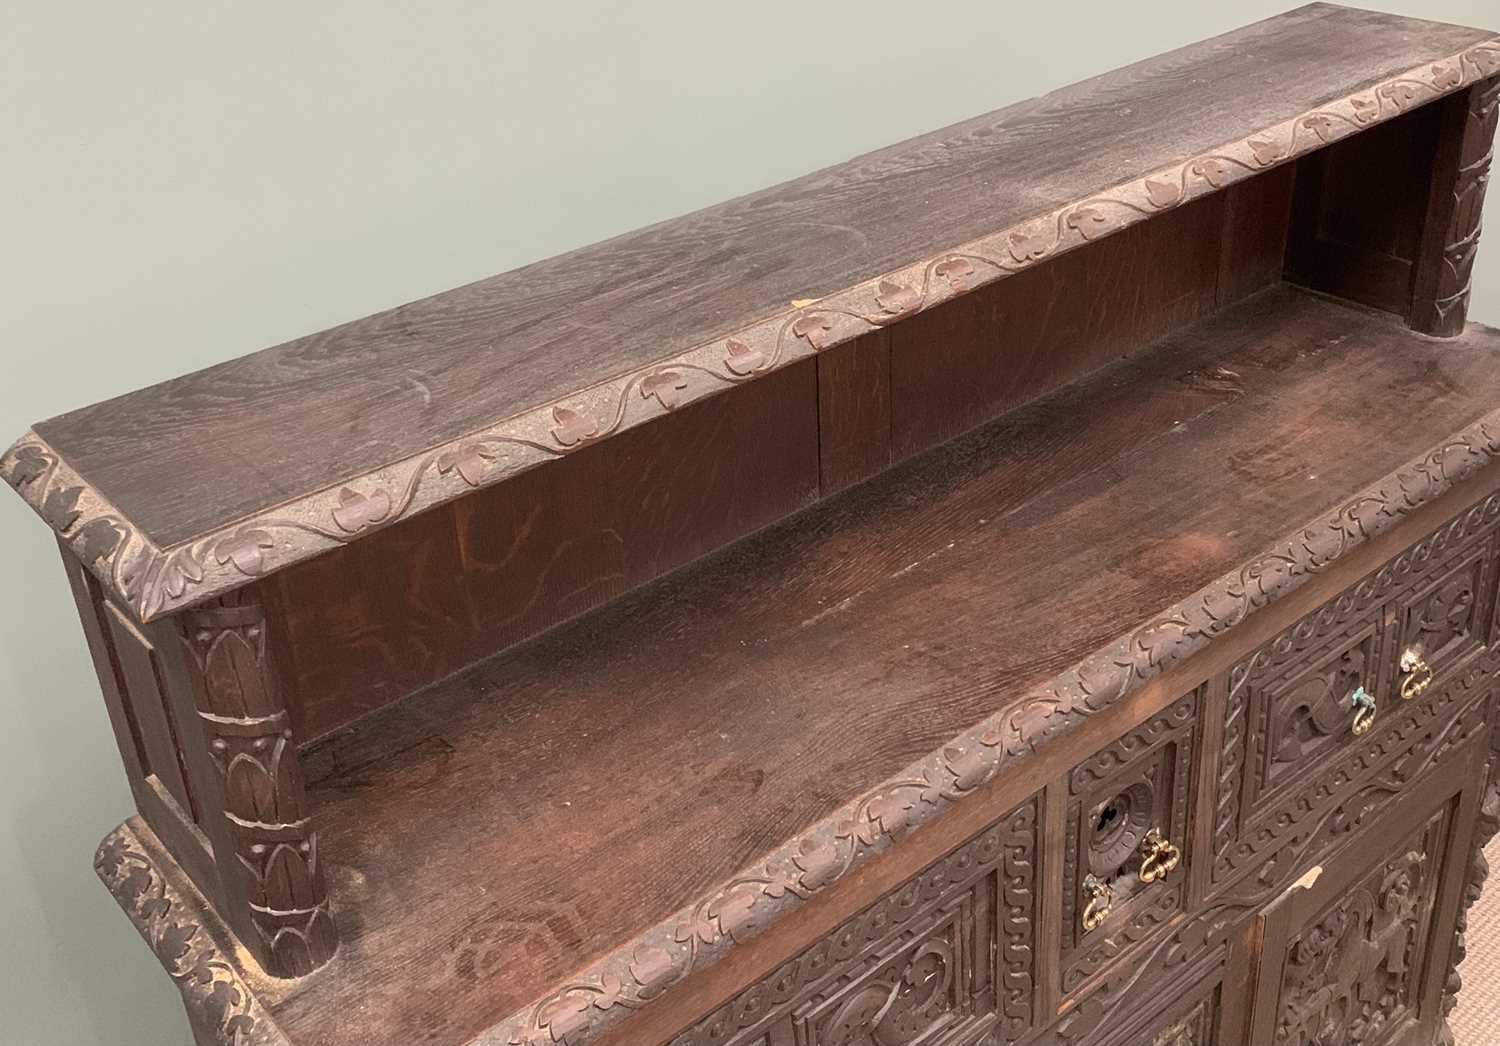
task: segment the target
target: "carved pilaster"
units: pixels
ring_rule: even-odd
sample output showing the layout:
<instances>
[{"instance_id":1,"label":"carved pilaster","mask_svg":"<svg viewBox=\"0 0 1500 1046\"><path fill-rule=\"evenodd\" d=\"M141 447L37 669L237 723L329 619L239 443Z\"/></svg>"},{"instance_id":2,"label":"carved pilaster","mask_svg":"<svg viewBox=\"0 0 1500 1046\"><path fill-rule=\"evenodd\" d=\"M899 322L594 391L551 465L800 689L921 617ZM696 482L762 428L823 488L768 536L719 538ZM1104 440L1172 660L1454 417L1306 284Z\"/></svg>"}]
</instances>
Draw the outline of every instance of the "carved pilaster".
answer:
<instances>
[{"instance_id":1,"label":"carved pilaster","mask_svg":"<svg viewBox=\"0 0 1500 1046\"><path fill-rule=\"evenodd\" d=\"M1472 271L1481 231L1481 219L1493 154L1493 143L1500 114L1500 78L1493 78L1476 84L1447 103L1456 108L1440 147L1457 155L1445 165L1440 157L1428 211L1426 232L1416 274L1410 326L1422 332L1448 338L1462 332L1467 318Z\"/></svg>"},{"instance_id":2,"label":"carved pilaster","mask_svg":"<svg viewBox=\"0 0 1500 1046\"><path fill-rule=\"evenodd\" d=\"M282 977L302 976L326 962L336 949L337 941L318 852L317 836L309 820L301 769L285 703L268 657L264 610L249 597L238 595L182 613L182 630L191 655L196 703L208 746L222 782L223 812L238 869L220 867L221 876L239 875L251 922L260 940L248 942L268 973Z\"/></svg>"}]
</instances>

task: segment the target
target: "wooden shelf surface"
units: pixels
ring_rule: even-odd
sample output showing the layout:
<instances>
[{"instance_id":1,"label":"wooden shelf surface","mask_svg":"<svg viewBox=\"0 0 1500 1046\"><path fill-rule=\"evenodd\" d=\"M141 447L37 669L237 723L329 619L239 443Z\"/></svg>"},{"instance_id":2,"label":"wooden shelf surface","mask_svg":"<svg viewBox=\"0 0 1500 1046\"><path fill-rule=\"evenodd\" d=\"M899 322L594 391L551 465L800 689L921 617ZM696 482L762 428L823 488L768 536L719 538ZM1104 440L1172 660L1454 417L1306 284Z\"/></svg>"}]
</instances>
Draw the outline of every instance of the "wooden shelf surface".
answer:
<instances>
[{"instance_id":1,"label":"wooden shelf surface","mask_svg":"<svg viewBox=\"0 0 1500 1046\"><path fill-rule=\"evenodd\" d=\"M1500 40L1488 32L1323 4L1313 5L849 161L788 183L40 423L0 468L82 552L121 601L146 620L216 594L653 418L1212 192L1500 72ZM36 484L38 471L62 468L62 480Z\"/></svg>"},{"instance_id":2,"label":"wooden shelf surface","mask_svg":"<svg viewBox=\"0 0 1500 1046\"><path fill-rule=\"evenodd\" d=\"M310 786L343 939L333 963L300 983L269 985L262 1000L293 1041L353 1046L370 1026L409 1042L463 1042L567 983L606 952L666 924L769 853L1118 638L1123 623L1148 621L1276 544L1291 520L1327 519L1339 493L1372 486L1485 418L1500 399L1500 332L1478 327L1447 343L1412 335L1394 319L1282 285L1065 389L375 715L308 752Z\"/></svg>"}]
</instances>

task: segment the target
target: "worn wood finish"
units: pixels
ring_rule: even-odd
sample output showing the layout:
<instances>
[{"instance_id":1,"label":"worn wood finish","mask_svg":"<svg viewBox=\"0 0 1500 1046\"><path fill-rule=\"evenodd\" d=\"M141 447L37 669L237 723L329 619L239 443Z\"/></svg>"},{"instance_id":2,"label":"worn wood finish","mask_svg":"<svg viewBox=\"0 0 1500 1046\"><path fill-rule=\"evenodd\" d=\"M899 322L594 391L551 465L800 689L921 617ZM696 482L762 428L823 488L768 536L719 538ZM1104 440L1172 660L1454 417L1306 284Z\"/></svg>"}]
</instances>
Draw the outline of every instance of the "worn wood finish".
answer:
<instances>
[{"instance_id":1,"label":"worn wood finish","mask_svg":"<svg viewBox=\"0 0 1500 1046\"><path fill-rule=\"evenodd\" d=\"M151 619L367 534L405 517L661 416L671 408L654 392L669 388L680 403L719 392L1198 199L1389 120L1500 71L1500 42L1479 31L1316 5L750 197L45 423L8 453L3 470L61 532L80 541L89 527L87 562L141 618ZM279 447L321 449L282 460ZM509 380L490 380L502 362Z\"/></svg>"},{"instance_id":2,"label":"worn wood finish","mask_svg":"<svg viewBox=\"0 0 1500 1046\"><path fill-rule=\"evenodd\" d=\"M554 468L530 473L273 577L266 582L267 596L299 738L310 740L557 623L566 620L808 505L819 494L818 376L809 360L711 403L695 404L664 420L571 456Z\"/></svg>"},{"instance_id":3,"label":"worn wood finish","mask_svg":"<svg viewBox=\"0 0 1500 1046\"><path fill-rule=\"evenodd\" d=\"M386 1003L412 1022L498 1019L574 967L594 948L629 939L755 861L772 831L786 837L935 749L1012 695L1023 693L1109 640L1120 620L1140 620L1211 579L1284 531L1288 512L1307 519L1329 504L1329 488L1357 490L1476 417L1500 398L1492 334L1439 347L1405 335L1394 321L1279 289L1168 341L1154 353L1081 384L585 620L429 691L313 753L314 793L328 820L328 844L363 875L363 926L344 942L345 982L370 1007ZM1420 388L1423 408L1393 419L1379 442L1360 438L1362 417L1353 406L1375 389ZM288 1027L321 1027L343 1005L334 992L287 1000ZM406 952L447 940L452 964L422 964L430 987L415 986ZM1157 495L1162 474L1192 485L1165 504ZM450 827L418 846L410 832L436 818ZM861 722L858 748L848 748L850 716ZM547 839L546 847L513 849L515 838ZM495 863L474 859L494 846Z\"/></svg>"},{"instance_id":4,"label":"worn wood finish","mask_svg":"<svg viewBox=\"0 0 1500 1046\"><path fill-rule=\"evenodd\" d=\"M95 868L180 988L195 1041L226 1046L1143 1046L1312 1046L1333 1033L1367 1046L1447 1046L1465 923L1500 811L1500 332L1462 324L1495 123L1500 39L1475 31L1316 5L759 194L46 423L0 458L0 473L55 529L139 812L101 845Z\"/></svg>"}]
</instances>

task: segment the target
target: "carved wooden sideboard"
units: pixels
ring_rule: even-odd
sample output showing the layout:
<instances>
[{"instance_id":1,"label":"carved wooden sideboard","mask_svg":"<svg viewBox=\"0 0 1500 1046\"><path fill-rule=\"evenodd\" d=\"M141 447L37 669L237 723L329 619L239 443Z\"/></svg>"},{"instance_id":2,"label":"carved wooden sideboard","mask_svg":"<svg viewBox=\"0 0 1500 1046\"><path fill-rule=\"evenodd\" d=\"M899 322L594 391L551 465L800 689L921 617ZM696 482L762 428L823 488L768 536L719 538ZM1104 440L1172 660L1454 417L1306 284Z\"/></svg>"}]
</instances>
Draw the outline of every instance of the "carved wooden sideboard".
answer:
<instances>
[{"instance_id":1,"label":"carved wooden sideboard","mask_svg":"<svg viewBox=\"0 0 1500 1046\"><path fill-rule=\"evenodd\" d=\"M1500 333L1465 320L1500 93L1500 36L1319 3L735 201L38 424L0 459L0 472L55 530L139 812L100 846L96 869L181 991L198 1041L243 1046L1128 1046L1413 1045L1447 1041L1466 913L1486 875L1481 847L1500 827Z\"/></svg>"}]
</instances>

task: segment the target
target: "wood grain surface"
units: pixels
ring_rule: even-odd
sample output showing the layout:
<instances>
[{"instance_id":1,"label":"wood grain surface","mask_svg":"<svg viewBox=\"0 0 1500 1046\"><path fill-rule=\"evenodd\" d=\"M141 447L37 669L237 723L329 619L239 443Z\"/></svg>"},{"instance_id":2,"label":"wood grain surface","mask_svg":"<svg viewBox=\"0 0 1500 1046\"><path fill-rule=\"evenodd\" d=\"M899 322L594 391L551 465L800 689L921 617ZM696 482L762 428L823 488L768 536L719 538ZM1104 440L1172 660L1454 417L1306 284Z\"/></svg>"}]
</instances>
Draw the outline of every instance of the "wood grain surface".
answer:
<instances>
[{"instance_id":1,"label":"wood grain surface","mask_svg":"<svg viewBox=\"0 0 1500 1046\"><path fill-rule=\"evenodd\" d=\"M1255 554L1287 530L1416 457L1489 410L1500 397L1500 334L1478 328L1447 344L1412 336L1395 319L1277 287L1066 389L386 710L310 752L310 793L324 828L335 910L356 913L342 928L337 977L265 996L291 1038L341 1046L375 1025L405 1041L460 1040L505 1017L608 949L655 924L788 838L1110 640Z\"/></svg>"},{"instance_id":2,"label":"wood grain surface","mask_svg":"<svg viewBox=\"0 0 1500 1046\"><path fill-rule=\"evenodd\" d=\"M1489 38L1485 32L1314 3L1289 14L1033 99L746 197L473 284L42 423L36 430L158 548L166 549L255 513L332 485L790 308L791 301L821 297L1267 127L1398 72L1416 69Z\"/></svg>"}]
</instances>

